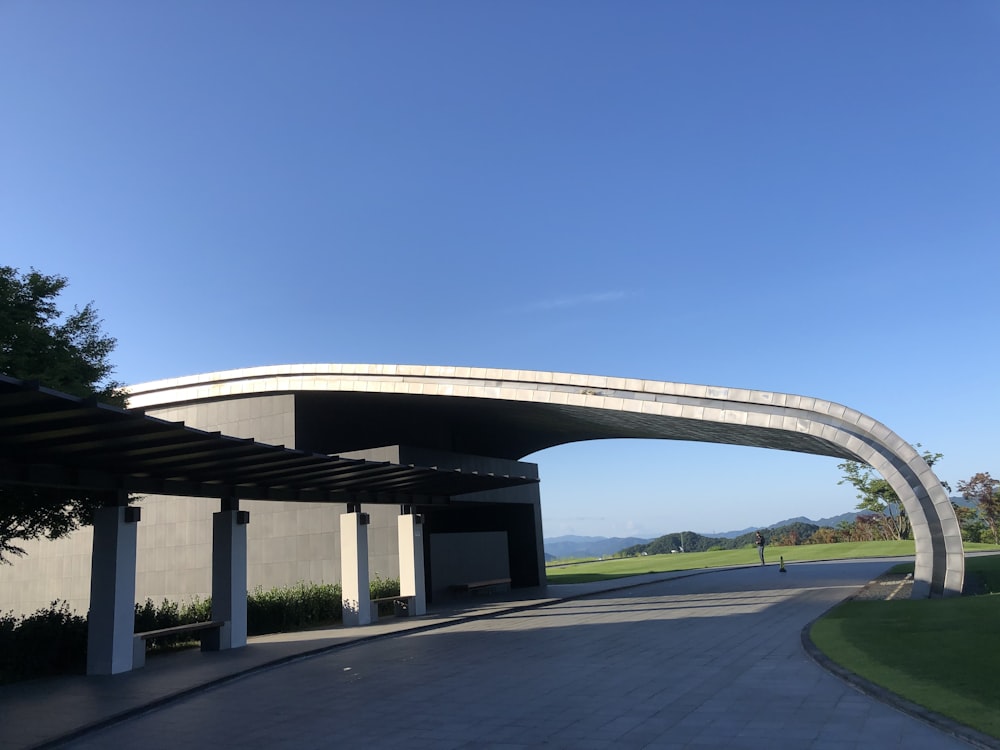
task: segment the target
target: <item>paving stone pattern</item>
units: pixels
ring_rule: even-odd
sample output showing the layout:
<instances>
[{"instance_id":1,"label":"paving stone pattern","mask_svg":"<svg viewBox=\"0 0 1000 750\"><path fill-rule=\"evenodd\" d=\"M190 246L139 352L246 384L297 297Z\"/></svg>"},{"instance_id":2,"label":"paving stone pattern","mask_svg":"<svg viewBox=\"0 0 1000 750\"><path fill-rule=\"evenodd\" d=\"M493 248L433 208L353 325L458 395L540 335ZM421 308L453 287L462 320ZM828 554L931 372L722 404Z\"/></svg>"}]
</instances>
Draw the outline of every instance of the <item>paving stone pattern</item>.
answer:
<instances>
[{"instance_id":1,"label":"paving stone pattern","mask_svg":"<svg viewBox=\"0 0 1000 750\"><path fill-rule=\"evenodd\" d=\"M811 662L799 644L804 625L886 569L883 563L790 565L788 575L778 574L776 566L745 568L678 579L357 645L248 676L71 742L70 748L142 747L147 750L184 747L353 748L685 748L853 750L863 748L905 748L909 750L968 748L967 744L852 689Z\"/></svg>"}]
</instances>

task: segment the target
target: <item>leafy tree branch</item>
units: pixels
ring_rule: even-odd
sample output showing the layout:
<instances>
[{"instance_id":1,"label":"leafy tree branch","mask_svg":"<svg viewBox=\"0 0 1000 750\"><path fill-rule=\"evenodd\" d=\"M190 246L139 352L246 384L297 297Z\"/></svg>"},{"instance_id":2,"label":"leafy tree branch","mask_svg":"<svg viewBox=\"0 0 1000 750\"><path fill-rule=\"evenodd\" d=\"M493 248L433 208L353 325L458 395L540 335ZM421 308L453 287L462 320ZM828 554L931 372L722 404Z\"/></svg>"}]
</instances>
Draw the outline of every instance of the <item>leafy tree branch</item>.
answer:
<instances>
[{"instance_id":1,"label":"leafy tree branch","mask_svg":"<svg viewBox=\"0 0 1000 750\"><path fill-rule=\"evenodd\" d=\"M0 266L0 373L24 380L34 380L49 388L80 397L96 396L102 402L125 407L126 395L122 385L112 378L113 367L109 359L117 341L102 332L100 319L92 302L65 315L57 306L57 298L69 283L65 277L45 274L33 269L23 274L10 266ZM9 562L11 557L25 554L18 543L42 537L54 539L64 536L91 520L93 510L101 504L100 498L85 493L30 487L0 485L0 563Z\"/></svg>"}]
</instances>

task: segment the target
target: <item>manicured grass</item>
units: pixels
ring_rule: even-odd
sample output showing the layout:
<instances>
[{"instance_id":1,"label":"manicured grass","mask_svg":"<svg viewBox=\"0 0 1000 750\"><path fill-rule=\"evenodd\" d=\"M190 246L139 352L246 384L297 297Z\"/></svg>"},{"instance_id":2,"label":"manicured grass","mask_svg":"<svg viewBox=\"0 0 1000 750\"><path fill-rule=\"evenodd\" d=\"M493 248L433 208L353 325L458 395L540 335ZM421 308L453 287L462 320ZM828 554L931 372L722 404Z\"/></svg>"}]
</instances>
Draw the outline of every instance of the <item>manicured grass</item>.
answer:
<instances>
[{"instance_id":1,"label":"manicured grass","mask_svg":"<svg viewBox=\"0 0 1000 750\"><path fill-rule=\"evenodd\" d=\"M1000 739L1000 679L1000 631L996 626L1000 613L1000 593L949 599L881 601L848 601L835 608L811 627L810 635L815 645L830 658L853 672L913 702ZM967 571L980 573L992 592L1000 589L1000 555L967 558Z\"/></svg>"},{"instance_id":2,"label":"manicured grass","mask_svg":"<svg viewBox=\"0 0 1000 750\"><path fill-rule=\"evenodd\" d=\"M548 583L581 583L651 573L758 564L757 548L747 547L742 549L657 555L596 561L562 566L550 565L546 570ZM776 565L782 555L786 563L819 560L902 556L913 555L915 551L913 541L896 542L869 542L803 545L787 547L770 546L766 548L766 562Z\"/></svg>"},{"instance_id":3,"label":"manicured grass","mask_svg":"<svg viewBox=\"0 0 1000 750\"><path fill-rule=\"evenodd\" d=\"M596 561L549 564L546 569L548 583L558 584L583 583L653 573L758 564L756 547L747 547L743 549L656 555L642 557L618 558ZM915 554L914 542L910 541L893 542L851 542L784 547L768 546L765 555L768 564L777 564L781 556L788 563L822 560L907 556ZM996 545L965 543L966 551L988 550L1000 551Z\"/></svg>"},{"instance_id":4,"label":"manicured grass","mask_svg":"<svg viewBox=\"0 0 1000 750\"><path fill-rule=\"evenodd\" d=\"M1000 594L1000 565L993 556L966 557L966 585L971 577L975 577L984 590L977 593L987 593ZM894 565L889 572L898 574L905 573L913 573L915 564L911 561ZM973 544L965 543L966 552L975 551L982 549L991 550L997 549L994 545Z\"/></svg>"}]
</instances>

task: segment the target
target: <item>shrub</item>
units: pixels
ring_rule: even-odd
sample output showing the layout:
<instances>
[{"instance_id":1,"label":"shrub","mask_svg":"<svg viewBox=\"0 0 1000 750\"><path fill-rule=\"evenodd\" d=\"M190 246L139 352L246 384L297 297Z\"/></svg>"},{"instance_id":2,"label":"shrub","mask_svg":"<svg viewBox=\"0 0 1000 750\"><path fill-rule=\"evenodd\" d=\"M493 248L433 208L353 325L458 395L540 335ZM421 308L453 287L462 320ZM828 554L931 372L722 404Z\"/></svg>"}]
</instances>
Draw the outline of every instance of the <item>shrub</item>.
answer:
<instances>
[{"instance_id":1,"label":"shrub","mask_svg":"<svg viewBox=\"0 0 1000 750\"><path fill-rule=\"evenodd\" d=\"M253 635L302 629L335 622L341 620L341 589L339 584L306 584L301 582L293 586L274 588L266 591L259 587L248 594L247 608L248 634Z\"/></svg>"},{"instance_id":2,"label":"shrub","mask_svg":"<svg viewBox=\"0 0 1000 750\"><path fill-rule=\"evenodd\" d=\"M165 598L158 608L148 597L144 603L135 605L135 632L145 632L203 621L211 619L211 600L203 602L197 598L182 606ZM152 651L169 649L198 642L198 636L194 634L182 634L148 639L147 644Z\"/></svg>"},{"instance_id":3,"label":"shrub","mask_svg":"<svg viewBox=\"0 0 1000 750\"><path fill-rule=\"evenodd\" d=\"M376 573L370 583L370 599L376 599L397 596L400 594L400 584L398 579L384 579ZM380 616L386 616L394 614L394 602L380 602L378 605L378 612Z\"/></svg>"},{"instance_id":4,"label":"shrub","mask_svg":"<svg viewBox=\"0 0 1000 750\"><path fill-rule=\"evenodd\" d=\"M14 668L13 661L16 655L15 638L15 633L19 619L9 612L0 615L0 683L6 682L13 678Z\"/></svg>"},{"instance_id":5,"label":"shrub","mask_svg":"<svg viewBox=\"0 0 1000 750\"><path fill-rule=\"evenodd\" d=\"M0 618L0 680L5 682L47 675L84 672L86 663L87 629L86 619L72 612L67 602L56 600L49 607L20 618L7 613Z\"/></svg>"},{"instance_id":6,"label":"shrub","mask_svg":"<svg viewBox=\"0 0 1000 750\"><path fill-rule=\"evenodd\" d=\"M191 622L196 622L207 621L211 619L211 596L202 601L199 597L195 597L186 604L181 612L182 621L186 623Z\"/></svg>"},{"instance_id":7,"label":"shrub","mask_svg":"<svg viewBox=\"0 0 1000 750\"><path fill-rule=\"evenodd\" d=\"M71 612L67 602L54 601L48 609L41 609L29 616L18 617L10 613L0 614L0 683L54 674L84 672L86 664L87 619ZM342 620L341 584L300 584L266 590L259 587L247 595L248 635L282 632L333 624ZM184 604L163 600L158 606L149 598L135 605L135 633L211 620L211 599L196 598ZM197 643L197 634L153 638L148 643L152 651L171 649ZM374 599L399 595L399 579L384 579L376 574L371 582L370 597ZM380 614L392 614L392 601L380 605Z\"/></svg>"}]
</instances>

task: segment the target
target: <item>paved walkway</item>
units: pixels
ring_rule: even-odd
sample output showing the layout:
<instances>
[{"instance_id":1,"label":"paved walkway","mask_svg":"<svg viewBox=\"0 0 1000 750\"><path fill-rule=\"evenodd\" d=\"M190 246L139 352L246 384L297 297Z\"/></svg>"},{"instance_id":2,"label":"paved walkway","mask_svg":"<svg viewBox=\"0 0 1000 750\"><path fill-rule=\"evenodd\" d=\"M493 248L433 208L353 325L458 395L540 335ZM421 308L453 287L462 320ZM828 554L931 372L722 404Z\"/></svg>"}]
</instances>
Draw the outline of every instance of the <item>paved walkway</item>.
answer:
<instances>
[{"instance_id":1,"label":"paved walkway","mask_svg":"<svg viewBox=\"0 0 1000 750\"><path fill-rule=\"evenodd\" d=\"M966 743L860 693L818 667L802 652L801 627L887 569L885 560L790 565L785 576L775 566L649 576L576 586L550 586L517 601L469 600L470 607L433 610L427 617L385 621L361 628L324 630L253 638L247 648L221 653L182 652L149 659L145 669L119 676L42 680L0 689L0 747L163 748L249 745L295 748L354 746L426 748L754 748L849 750L867 747L925 749L968 748Z\"/></svg>"}]
</instances>

